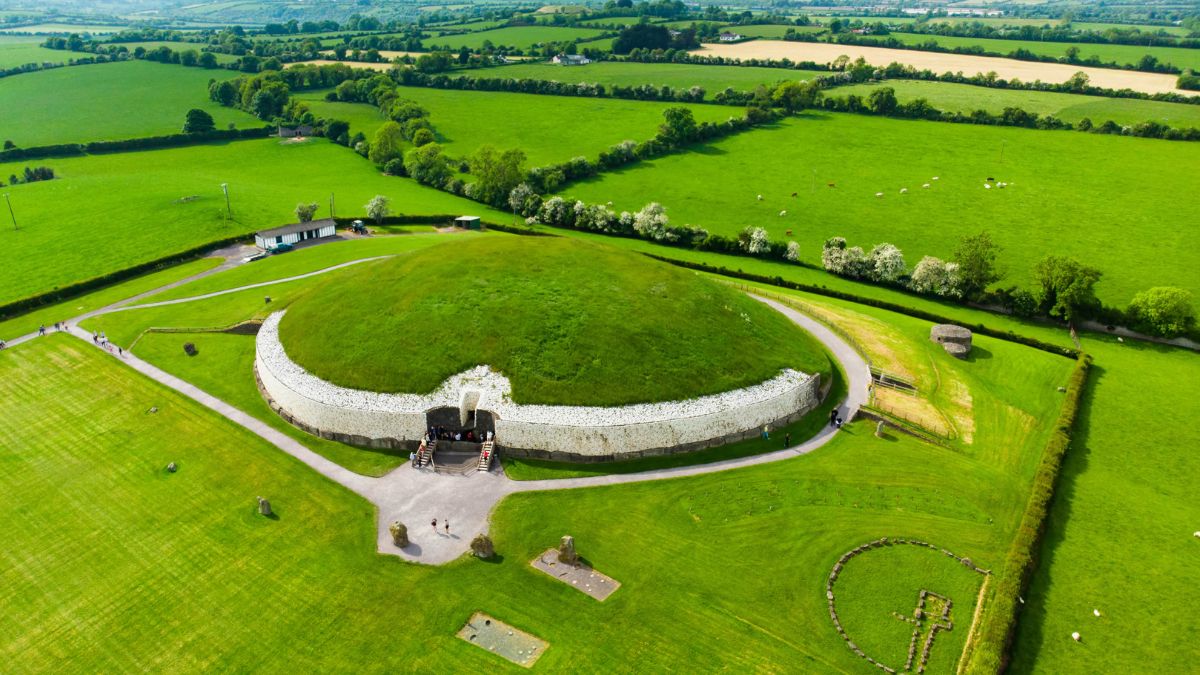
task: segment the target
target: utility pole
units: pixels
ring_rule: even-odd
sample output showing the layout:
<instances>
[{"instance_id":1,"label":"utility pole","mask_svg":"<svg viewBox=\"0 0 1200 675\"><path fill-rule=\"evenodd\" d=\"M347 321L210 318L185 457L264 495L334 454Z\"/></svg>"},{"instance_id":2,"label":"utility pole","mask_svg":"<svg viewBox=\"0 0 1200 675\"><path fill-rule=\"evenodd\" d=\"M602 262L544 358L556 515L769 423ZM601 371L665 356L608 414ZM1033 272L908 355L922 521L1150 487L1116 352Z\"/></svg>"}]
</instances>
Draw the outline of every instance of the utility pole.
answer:
<instances>
[{"instance_id":1,"label":"utility pole","mask_svg":"<svg viewBox=\"0 0 1200 675\"><path fill-rule=\"evenodd\" d=\"M229 192L227 183L222 183L221 186L225 196L227 209L227 218L232 219L231 210Z\"/></svg>"},{"instance_id":2,"label":"utility pole","mask_svg":"<svg viewBox=\"0 0 1200 675\"><path fill-rule=\"evenodd\" d=\"M14 231L18 230L17 222L15 216L8 193L5 193L4 196L9 209L11 218L13 223Z\"/></svg>"},{"instance_id":3,"label":"utility pole","mask_svg":"<svg viewBox=\"0 0 1200 675\"><path fill-rule=\"evenodd\" d=\"M1006 144L1006 141L1002 140L1002 143L1000 152L999 163L1002 163L1003 161L1004 152Z\"/></svg>"},{"instance_id":4,"label":"utility pole","mask_svg":"<svg viewBox=\"0 0 1200 675\"><path fill-rule=\"evenodd\" d=\"M334 193L331 192L329 210L330 208L330 218L332 219L336 217L334 207L335 202L334 197Z\"/></svg>"}]
</instances>

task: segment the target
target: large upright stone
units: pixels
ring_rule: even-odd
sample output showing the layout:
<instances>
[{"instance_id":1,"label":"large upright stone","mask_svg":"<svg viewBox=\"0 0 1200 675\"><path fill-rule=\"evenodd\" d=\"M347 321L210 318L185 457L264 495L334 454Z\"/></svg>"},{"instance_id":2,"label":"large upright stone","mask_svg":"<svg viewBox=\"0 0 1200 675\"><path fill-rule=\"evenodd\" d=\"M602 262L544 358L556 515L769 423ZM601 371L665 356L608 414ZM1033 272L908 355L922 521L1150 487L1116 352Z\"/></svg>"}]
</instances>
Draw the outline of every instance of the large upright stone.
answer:
<instances>
[{"instance_id":1,"label":"large upright stone","mask_svg":"<svg viewBox=\"0 0 1200 675\"><path fill-rule=\"evenodd\" d=\"M575 548L573 537L568 535L562 537L558 551L558 561L564 564L573 565L579 563L579 556Z\"/></svg>"},{"instance_id":2,"label":"large upright stone","mask_svg":"<svg viewBox=\"0 0 1200 675\"><path fill-rule=\"evenodd\" d=\"M400 548L408 546L409 542L407 531L407 527L399 521L394 521L389 526L389 531L393 539L394 545Z\"/></svg>"},{"instance_id":3,"label":"large upright stone","mask_svg":"<svg viewBox=\"0 0 1200 675\"><path fill-rule=\"evenodd\" d=\"M258 510L261 515L268 516L272 515L272 511L270 503L265 497L257 496Z\"/></svg>"}]
</instances>

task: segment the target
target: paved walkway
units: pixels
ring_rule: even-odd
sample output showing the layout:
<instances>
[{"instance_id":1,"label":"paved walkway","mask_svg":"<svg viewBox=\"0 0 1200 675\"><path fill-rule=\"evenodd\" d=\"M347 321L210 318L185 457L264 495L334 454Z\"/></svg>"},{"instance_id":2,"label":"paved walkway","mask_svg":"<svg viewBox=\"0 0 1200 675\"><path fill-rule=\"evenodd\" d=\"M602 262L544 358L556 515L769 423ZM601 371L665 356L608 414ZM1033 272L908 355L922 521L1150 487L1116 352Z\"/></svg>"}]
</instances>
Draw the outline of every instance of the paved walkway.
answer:
<instances>
[{"instance_id":1,"label":"paved walkway","mask_svg":"<svg viewBox=\"0 0 1200 675\"><path fill-rule=\"evenodd\" d=\"M370 501L377 509L377 551L423 564L444 564L463 556L475 534L488 532L491 511L505 496L521 492L584 488L677 478L719 472L784 460L815 450L832 440L838 430L828 427L798 445L769 453L711 463L643 472L557 480L512 481L499 470L458 475L439 474L430 469L418 469L407 463L377 479L357 474L317 454L289 436L196 387L128 353L119 359L135 370L201 404L242 427L300 461L327 478ZM751 296L777 310L817 338L829 350L848 376L848 395L840 406L846 419L851 419L866 399L870 378L868 365L852 347L819 322L774 300ZM196 301L235 292L311 277L377 258L352 261L302 275L186 298L135 306L130 303L168 286L88 313L67 322L71 334L91 344L93 335L77 326L81 319L115 311ZM408 526L410 545L400 550L393 545L388 527L396 519ZM217 268L188 279L191 280L216 272ZM17 345L33 336L9 342ZM439 522L436 530L430 526L434 518ZM449 534L444 527L446 520L451 524Z\"/></svg>"}]
</instances>

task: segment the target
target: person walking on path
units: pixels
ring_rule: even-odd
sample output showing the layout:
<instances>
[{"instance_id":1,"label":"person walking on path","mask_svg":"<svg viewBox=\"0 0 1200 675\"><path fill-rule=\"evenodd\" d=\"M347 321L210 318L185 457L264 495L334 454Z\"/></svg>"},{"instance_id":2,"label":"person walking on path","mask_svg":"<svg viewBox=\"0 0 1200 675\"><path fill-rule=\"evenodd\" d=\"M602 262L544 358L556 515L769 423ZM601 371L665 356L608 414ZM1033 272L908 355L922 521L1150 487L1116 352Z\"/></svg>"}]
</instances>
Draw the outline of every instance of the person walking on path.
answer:
<instances>
[{"instance_id":1,"label":"person walking on path","mask_svg":"<svg viewBox=\"0 0 1200 675\"><path fill-rule=\"evenodd\" d=\"M784 447L790 447L791 443L791 437L790 432L785 434L785 440Z\"/></svg>"},{"instance_id":2,"label":"person walking on path","mask_svg":"<svg viewBox=\"0 0 1200 675\"><path fill-rule=\"evenodd\" d=\"M46 332L46 330L44 324L40 324L38 330L38 335L40 336L44 336Z\"/></svg>"},{"instance_id":3,"label":"person walking on path","mask_svg":"<svg viewBox=\"0 0 1200 675\"><path fill-rule=\"evenodd\" d=\"M829 426L836 426L838 418L838 410L839 409L835 408L831 410L830 415Z\"/></svg>"},{"instance_id":4,"label":"person walking on path","mask_svg":"<svg viewBox=\"0 0 1200 675\"><path fill-rule=\"evenodd\" d=\"M431 521L431 525L436 535L437 532L437 519L435 518Z\"/></svg>"},{"instance_id":5,"label":"person walking on path","mask_svg":"<svg viewBox=\"0 0 1200 675\"><path fill-rule=\"evenodd\" d=\"M444 524L445 534L448 535L450 534L450 525L447 518L447 520L444 520Z\"/></svg>"}]
</instances>

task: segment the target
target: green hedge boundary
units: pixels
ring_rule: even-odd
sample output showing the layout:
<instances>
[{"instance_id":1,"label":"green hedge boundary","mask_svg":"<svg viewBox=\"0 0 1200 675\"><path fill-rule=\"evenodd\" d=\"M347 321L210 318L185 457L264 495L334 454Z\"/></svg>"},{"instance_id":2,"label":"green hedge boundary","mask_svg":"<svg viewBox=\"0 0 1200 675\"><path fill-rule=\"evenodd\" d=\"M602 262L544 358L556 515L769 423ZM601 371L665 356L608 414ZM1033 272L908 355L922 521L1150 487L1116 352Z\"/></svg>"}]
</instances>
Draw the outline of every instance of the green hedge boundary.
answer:
<instances>
[{"instance_id":1,"label":"green hedge boundary","mask_svg":"<svg viewBox=\"0 0 1200 675\"><path fill-rule=\"evenodd\" d=\"M374 219L367 217L337 217L333 219L337 225L344 228L351 226L355 220L362 220L365 224L392 225L435 224L443 222L448 225L463 214L435 214L433 215L401 215L385 216L378 224ZM524 236L547 237L560 236L555 234L538 230L528 226L509 225L480 220L481 225L484 229L493 230Z\"/></svg>"},{"instance_id":2,"label":"green hedge boundary","mask_svg":"<svg viewBox=\"0 0 1200 675\"><path fill-rule=\"evenodd\" d=\"M274 131L272 127L255 127L255 128L176 134L128 139L18 148L0 151L0 162L75 156L87 154L100 154L184 146L224 140L236 140L265 138L271 136Z\"/></svg>"},{"instance_id":3,"label":"green hedge boundary","mask_svg":"<svg viewBox=\"0 0 1200 675\"><path fill-rule=\"evenodd\" d=\"M1080 357L1080 351L1046 342L1009 331L994 329L982 324L967 323L945 316L894 303L813 285L788 281L779 276L771 277L734 270L721 266L685 261L649 253L642 253L647 257L684 268L790 289L843 300L878 308L937 323L948 323L963 326L975 333L1027 346L1057 355L1075 359Z\"/></svg>"},{"instance_id":4,"label":"green hedge boundary","mask_svg":"<svg viewBox=\"0 0 1200 675\"><path fill-rule=\"evenodd\" d=\"M1089 354L1081 354L1067 384L1065 398L1051 436L1044 450L1019 527L1005 560L1004 572L997 580L989 611L984 614L974 649L966 657L965 665L968 673L996 673L1005 671L1011 657L1011 650L1022 605L1019 600L1025 592L1039 564L1039 551L1044 533L1046 520L1053 500L1063 458L1070 447L1083 392L1087 385L1092 359Z\"/></svg>"},{"instance_id":5,"label":"green hedge boundary","mask_svg":"<svg viewBox=\"0 0 1200 675\"><path fill-rule=\"evenodd\" d=\"M8 320L42 307L64 301L101 288L153 271L201 257L212 251L241 242L252 241L252 235L241 235L212 242L120 270L0 305L0 320Z\"/></svg>"}]
</instances>

